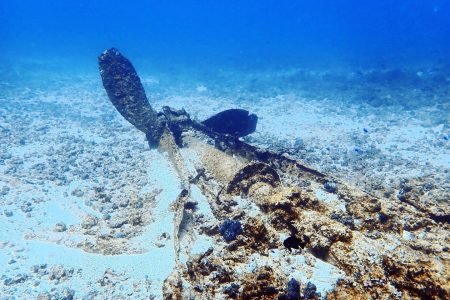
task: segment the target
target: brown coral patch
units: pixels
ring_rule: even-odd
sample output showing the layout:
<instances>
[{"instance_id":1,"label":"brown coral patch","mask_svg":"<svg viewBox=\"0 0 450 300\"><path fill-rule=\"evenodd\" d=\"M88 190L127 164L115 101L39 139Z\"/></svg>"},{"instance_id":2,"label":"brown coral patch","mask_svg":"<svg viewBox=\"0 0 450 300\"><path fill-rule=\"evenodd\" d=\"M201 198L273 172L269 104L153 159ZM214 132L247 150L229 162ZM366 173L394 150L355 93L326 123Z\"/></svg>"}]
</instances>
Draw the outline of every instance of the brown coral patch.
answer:
<instances>
[{"instance_id":1,"label":"brown coral patch","mask_svg":"<svg viewBox=\"0 0 450 300\"><path fill-rule=\"evenodd\" d=\"M357 300L366 299L381 300L385 300L400 299L392 296L392 292L387 289L383 287L379 287L375 288L372 287L362 286L350 280L340 280L337 284L333 291L328 292L325 299L330 300Z\"/></svg>"},{"instance_id":2,"label":"brown coral patch","mask_svg":"<svg viewBox=\"0 0 450 300\"><path fill-rule=\"evenodd\" d=\"M279 293L282 289L282 281L278 278L276 276L272 268L268 266L259 269L253 273L245 275L242 280L242 284L239 295L238 300L244 300L257 299L264 300L277 299Z\"/></svg>"},{"instance_id":3,"label":"brown coral patch","mask_svg":"<svg viewBox=\"0 0 450 300\"><path fill-rule=\"evenodd\" d=\"M246 243L247 247L261 253L270 248L276 248L274 238L271 238L271 235L262 221L254 218L250 218L244 226L244 233L243 233L246 238Z\"/></svg>"},{"instance_id":4,"label":"brown coral patch","mask_svg":"<svg viewBox=\"0 0 450 300\"><path fill-rule=\"evenodd\" d=\"M382 262L385 272L391 283L407 297L426 299L450 299L450 292L449 279L440 277L437 276L436 266L432 262L427 260L423 261L402 261L386 256Z\"/></svg>"}]
</instances>

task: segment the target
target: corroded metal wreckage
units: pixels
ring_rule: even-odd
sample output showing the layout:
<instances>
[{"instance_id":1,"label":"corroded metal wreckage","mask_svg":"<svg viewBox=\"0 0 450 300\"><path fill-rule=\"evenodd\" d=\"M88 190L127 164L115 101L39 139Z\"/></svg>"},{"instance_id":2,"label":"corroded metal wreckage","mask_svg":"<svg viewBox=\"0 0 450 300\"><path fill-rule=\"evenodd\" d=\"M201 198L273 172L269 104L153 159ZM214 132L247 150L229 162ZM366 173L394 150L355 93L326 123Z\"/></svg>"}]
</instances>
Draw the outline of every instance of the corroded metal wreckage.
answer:
<instances>
[{"instance_id":1,"label":"corroded metal wreckage","mask_svg":"<svg viewBox=\"0 0 450 300\"><path fill-rule=\"evenodd\" d=\"M316 299L323 297L330 299L449 299L449 224L438 221L408 203L379 198L311 168L285 155L257 148L242 141L239 137L254 132L257 117L240 110L224 112L204 123L193 121L186 112L165 107L159 114L150 106L139 78L131 63L114 48L104 52L99 58L101 77L109 98L120 113L137 128L145 133L151 146L167 152L182 181L182 191L174 203L174 244L176 255L176 267L162 286L165 299ZM201 240L211 242L205 251L193 251ZM235 123L220 127L229 118L240 118ZM319 288L331 281L327 289ZM411 236L422 237L415 240Z\"/></svg>"}]
</instances>

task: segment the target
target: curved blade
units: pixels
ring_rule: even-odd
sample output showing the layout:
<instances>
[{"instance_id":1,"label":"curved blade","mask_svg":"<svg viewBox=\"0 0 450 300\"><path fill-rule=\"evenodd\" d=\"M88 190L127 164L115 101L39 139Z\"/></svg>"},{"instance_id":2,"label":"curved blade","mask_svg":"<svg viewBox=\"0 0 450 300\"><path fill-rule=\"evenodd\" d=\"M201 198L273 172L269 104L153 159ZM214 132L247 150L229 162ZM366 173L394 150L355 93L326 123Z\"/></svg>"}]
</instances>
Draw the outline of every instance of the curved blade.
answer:
<instances>
[{"instance_id":1,"label":"curved blade","mask_svg":"<svg viewBox=\"0 0 450 300\"><path fill-rule=\"evenodd\" d=\"M146 133L150 146L157 146L163 130L163 125L157 116L157 114L150 105L139 77L130 61L123 56L117 49L112 48L103 52L98 59L99 63L100 72L103 84L110 100L122 116L138 129Z\"/></svg>"}]
</instances>

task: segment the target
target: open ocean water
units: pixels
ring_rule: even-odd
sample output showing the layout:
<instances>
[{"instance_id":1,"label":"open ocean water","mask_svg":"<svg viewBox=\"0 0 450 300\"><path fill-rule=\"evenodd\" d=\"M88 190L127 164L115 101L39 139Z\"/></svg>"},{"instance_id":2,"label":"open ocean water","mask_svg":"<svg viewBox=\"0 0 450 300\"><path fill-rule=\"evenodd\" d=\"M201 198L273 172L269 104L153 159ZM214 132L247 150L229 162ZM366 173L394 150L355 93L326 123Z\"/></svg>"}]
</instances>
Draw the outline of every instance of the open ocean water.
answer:
<instances>
[{"instance_id":1,"label":"open ocean water","mask_svg":"<svg viewBox=\"0 0 450 300\"><path fill-rule=\"evenodd\" d=\"M183 181L165 154L149 148L144 135L122 118L108 99L99 74L98 57L104 50L115 47L132 62L141 79L151 105L158 111L167 106L186 110L194 120L201 121L225 109L243 108L258 116L257 131L241 139L254 146L282 154L387 201L407 203L439 224L448 227L450 210L450 2L446 0L405 0L391 1L319 0L315 1L271 0L186 1L62 0L3 0L0 7L0 299L163 299L162 285L180 261L172 246L174 219L171 204L178 196ZM329 261L317 258L318 262L310 271L295 278L303 283L312 282L323 297L334 288L343 271ZM218 241L208 236L198 242L194 252L202 253ZM448 250L428 250L440 259L448 262ZM200 191L194 190L202 213L209 217L210 209L202 206ZM448 233L433 236L448 243ZM418 196L411 202L404 197L416 191ZM304 266L310 260L301 258L299 264ZM402 236L411 241L414 232Z\"/></svg>"}]
</instances>

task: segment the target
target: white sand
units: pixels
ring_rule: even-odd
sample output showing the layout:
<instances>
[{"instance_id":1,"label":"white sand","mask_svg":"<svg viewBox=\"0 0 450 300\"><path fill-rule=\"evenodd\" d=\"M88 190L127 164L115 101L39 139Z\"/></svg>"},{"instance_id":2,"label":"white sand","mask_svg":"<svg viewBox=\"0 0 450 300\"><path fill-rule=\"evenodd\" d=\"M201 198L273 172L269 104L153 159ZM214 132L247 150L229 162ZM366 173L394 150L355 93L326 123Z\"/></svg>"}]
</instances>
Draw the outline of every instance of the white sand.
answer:
<instances>
[{"instance_id":1,"label":"white sand","mask_svg":"<svg viewBox=\"0 0 450 300\"><path fill-rule=\"evenodd\" d=\"M0 87L0 251L0 298L27 294L32 298L43 292L63 293L65 288L73 289L77 298L99 294L109 297L130 297L136 299L146 299L152 295L160 300L162 283L174 266L173 236L162 248L154 244L163 233L173 234L173 213L168 209L180 191L178 179L167 158L156 151L149 151L143 135L122 119L109 102L101 87L99 78L95 75L74 81L57 79L47 87L27 86L26 82L8 82ZM434 106L418 111L403 111L395 107L373 108L366 105L350 105L327 99L312 99L293 94L281 94L274 96L238 94L219 97L213 96L214 85L203 82L190 82L187 90L182 88L165 91L157 74L142 78L153 104L158 110L164 105L186 109L192 117L201 120L227 108L246 108L259 116L257 131L246 139L253 144L261 147L286 151L316 168L371 190L374 182L381 182L384 187L396 189L400 179L434 175L434 181L447 187L450 165L450 142L442 138L449 135L448 116L447 123L435 124L432 116L446 114ZM111 194L113 204L132 194L144 200L156 189L160 189L151 210L142 212L151 215L151 221L142 230L126 241L122 254L112 256L84 252L80 244L96 240L80 229L80 224L88 214L101 219L108 213L100 211L93 192L96 187L105 187ZM337 271L330 265L317 261L308 274L290 274L301 280L314 278L319 291L323 292L332 287ZM212 242L208 237L200 237L191 248L198 253L206 250ZM70 274L58 281L51 279L52 267L62 265ZM64 232L54 232L57 222L64 222L68 229ZM46 264L44 275L32 271L32 266ZM112 269L111 282L102 286L107 269ZM197 194L199 205L205 215L209 214L208 208ZM323 200L341 207L337 200L318 195ZM274 251L268 259L279 260L278 254ZM263 258L254 258L255 264L265 264ZM304 256L298 256L300 266L306 262ZM72 193L80 189L84 194L78 197ZM101 228L113 234L118 232L106 227ZM9 279L18 281L9 285Z\"/></svg>"}]
</instances>

